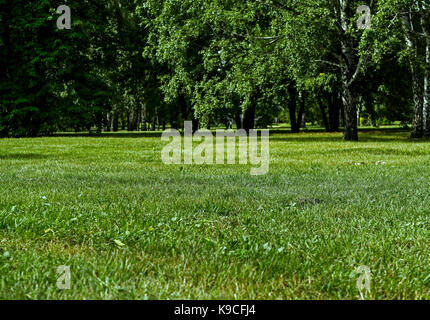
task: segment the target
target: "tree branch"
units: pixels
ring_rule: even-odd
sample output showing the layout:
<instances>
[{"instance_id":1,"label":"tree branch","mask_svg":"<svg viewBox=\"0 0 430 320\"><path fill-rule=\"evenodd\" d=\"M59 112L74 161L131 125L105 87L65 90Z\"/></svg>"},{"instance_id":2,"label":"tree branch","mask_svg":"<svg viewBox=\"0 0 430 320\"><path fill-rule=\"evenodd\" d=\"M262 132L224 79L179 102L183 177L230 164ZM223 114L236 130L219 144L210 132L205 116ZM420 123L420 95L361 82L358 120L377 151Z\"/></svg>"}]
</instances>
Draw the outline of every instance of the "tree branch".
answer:
<instances>
[{"instance_id":1,"label":"tree branch","mask_svg":"<svg viewBox=\"0 0 430 320\"><path fill-rule=\"evenodd\" d=\"M333 66L340 68L342 67L341 65L336 63L324 60L314 60L314 62L320 62Z\"/></svg>"}]
</instances>

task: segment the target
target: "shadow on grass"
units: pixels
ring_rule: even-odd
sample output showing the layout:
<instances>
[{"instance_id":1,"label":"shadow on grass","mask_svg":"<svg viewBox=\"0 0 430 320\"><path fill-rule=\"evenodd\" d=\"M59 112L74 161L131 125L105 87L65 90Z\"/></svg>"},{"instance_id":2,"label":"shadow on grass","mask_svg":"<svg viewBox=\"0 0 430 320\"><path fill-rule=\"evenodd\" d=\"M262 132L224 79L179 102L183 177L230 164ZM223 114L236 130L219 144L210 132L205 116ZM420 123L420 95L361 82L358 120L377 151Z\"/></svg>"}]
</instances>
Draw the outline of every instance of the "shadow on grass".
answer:
<instances>
[{"instance_id":1,"label":"shadow on grass","mask_svg":"<svg viewBox=\"0 0 430 320\"><path fill-rule=\"evenodd\" d=\"M151 138L161 138L162 134L162 132L119 132L117 133L103 133L99 134L79 133L58 133L50 135L50 137L68 137L73 138L73 137L96 138L146 138L144 137Z\"/></svg>"},{"instance_id":2,"label":"shadow on grass","mask_svg":"<svg viewBox=\"0 0 430 320\"><path fill-rule=\"evenodd\" d=\"M334 149L327 151L321 151L315 152L322 155L345 154L351 154L358 153L361 155L385 155L410 156L430 156L430 149L428 152L420 150L415 150L411 151L395 149L377 148L343 148L341 149Z\"/></svg>"},{"instance_id":3,"label":"shadow on grass","mask_svg":"<svg viewBox=\"0 0 430 320\"><path fill-rule=\"evenodd\" d=\"M316 131L302 132L298 134L292 134L288 132L271 131L270 141L287 142L293 142L297 143L306 142L312 142L316 143L321 142L343 142L342 136L342 132L328 133L324 131ZM380 142L390 142L421 143L425 143L427 140L419 139L409 139L409 132L401 129L367 129L359 131L359 141L355 143Z\"/></svg>"},{"instance_id":4,"label":"shadow on grass","mask_svg":"<svg viewBox=\"0 0 430 320\"><path fill-rule=\"evenodd\" d=\"M9 154L0 154L0 160L41 160L50 158L50 156L48 155L43 154L27 153L11 153Z\"/></svg>"},{"instance_id":5,"label":"shadow on grass","mask_svg":"<svg viewBox=\"0 0 430 320\"><path fill-rule=\"evenodd\" d=\"M289 129L270 129L270 141L287 142L294 142L298 143L305 142L342 142L342 132L328 133L322 129L316 129L304 130L298 134L292 134ZM364 142L393 142L395 141L409 143L424 143L427 141L420 139L409 139L410 130L398 128L386 128L382 129L374 128L365 128L359 130L359 143ZM161 140L162 133L161 131L151 132L129 132L121 131L119 132L109 132L97 134L81 133L56 133L49 136L52 137L64 137L97 138L160 138Z\"/></svg>"},{"instance_id":6,"label":"shadow on grass","mask_svg":"<svg viewBox=\"0 0 430 320\"><path fill-rule=\"evenodd\" d=\"M297 143L306 142L310 143L311 142L315 143L318 142L337 142L342 141L342 137L340 136L313 136L307 136L304 134L301 136L285 135L285 134L281 136L277 135L271 135L270 137L270 141L273 142L287 142L285 143L292 142Z\"/></svg>"}]
</instances>

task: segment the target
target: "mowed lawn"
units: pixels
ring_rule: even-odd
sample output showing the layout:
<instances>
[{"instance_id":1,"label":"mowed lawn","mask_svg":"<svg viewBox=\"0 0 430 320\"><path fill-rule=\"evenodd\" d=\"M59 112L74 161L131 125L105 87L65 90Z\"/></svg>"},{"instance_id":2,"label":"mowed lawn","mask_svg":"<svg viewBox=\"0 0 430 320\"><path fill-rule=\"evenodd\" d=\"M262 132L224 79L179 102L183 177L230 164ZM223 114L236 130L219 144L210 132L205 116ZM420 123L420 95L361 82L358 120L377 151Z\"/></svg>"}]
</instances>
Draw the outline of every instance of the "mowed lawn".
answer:
<instances>
[{"instance_id":1,"label":"mowed lawn","mask_svg":"<svg viewBox=\"0 0 430 320\"><path fill-rule=\"evenodd\" d=\"M311 133L294 135L280 132L271 135L271 160L269 173L264 176L250 176L250 166L204 166L164 165L161 161L162 142L159 135L120 134L97 137L61 136L31 139L0 139L0 299L361 299L356 283L359 276L355 270L364 264L372 270L371 292L363 298L378 299L430 299L430 145L422 141L409 141L407 132L371 131L361 134L359 143L342 142L340 134ZM71 290L57 289L57 267L66 264L71 267Z\"/></svg>"}]
</instances>

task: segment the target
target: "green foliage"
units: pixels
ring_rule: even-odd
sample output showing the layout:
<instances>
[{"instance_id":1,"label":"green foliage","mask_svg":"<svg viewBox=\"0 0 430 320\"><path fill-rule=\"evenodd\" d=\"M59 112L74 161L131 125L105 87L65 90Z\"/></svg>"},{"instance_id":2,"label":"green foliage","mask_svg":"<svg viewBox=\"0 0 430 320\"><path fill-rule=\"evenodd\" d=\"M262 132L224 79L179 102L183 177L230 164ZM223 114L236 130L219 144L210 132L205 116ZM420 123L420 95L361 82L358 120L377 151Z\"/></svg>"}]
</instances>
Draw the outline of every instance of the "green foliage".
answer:
<instances>
[{"instance_id":1,"label":"green foliage","mask_svg":"<svg viewBox=\"0 0 430 320\"><path fill-rule=\"evenodd\" d=\"M149 124L180 126L184 119L199 120L201 126L224 125L233 120L239 125L241 115L248 126L267 127L282 113L296 117L301 96L306 96L305 114L321 123L321 108L329 108L331 99L341 103L342 88L352 79L355 86L346 86L356 95L357 107L375 119L411 121L412 89L404 85L410 76L404 69L414 53L406 46L397 12L410 7L407 0L379 0L374 2L372 28L364 32L356 27L358 1L349 1L345 10L346 20L341 20L341 2L329 0L236 1L230 0L119 0L82 2L73 0L66 2L72 9L72 30L56 30L55 2L47 0L14 4L0 0L0 57L1 61L0 90L0 135L33 136L61 130L118 130L119 122L129 130L146 130ZM423 72L424 68L423 40L417 38L421 49L414 62ZM345 45L352 54L348 63L344 58ZM397 71L403 75L394 83L392 74ZM355 66L358 76L354 78Z\"/></svg>"}]
</instances>

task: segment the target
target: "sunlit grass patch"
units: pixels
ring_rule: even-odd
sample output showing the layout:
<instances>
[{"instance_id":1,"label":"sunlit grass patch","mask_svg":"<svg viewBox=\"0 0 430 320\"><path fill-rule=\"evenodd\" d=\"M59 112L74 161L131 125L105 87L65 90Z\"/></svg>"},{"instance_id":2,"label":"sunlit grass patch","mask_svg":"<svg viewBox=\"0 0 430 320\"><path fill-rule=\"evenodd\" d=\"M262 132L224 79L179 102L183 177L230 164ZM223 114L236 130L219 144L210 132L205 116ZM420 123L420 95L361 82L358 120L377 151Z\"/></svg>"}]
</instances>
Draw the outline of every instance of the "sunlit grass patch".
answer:
<instances>
[{"instance_id":1,"label":"sunlit grass patch","mask_svg":"<svg viewBox=\"0 0 430 320\"><path fill-rule=\"evenodd\" d=\"M429 298L430 278L426 267L430 264L429 241L430 231L429 166L430 152L427 143L408 140L406 132L369 132L361 133L361 143L344 143L340 134L311 133L294 135L279 133L272 135L270 172L264 176L251 176L248 167L239 165L211 166L163 165L160 156L162 145L159 137L124 137L120 135L96 137L62 137L0 140L0 298L41 299L103 298L112 299L204 299L217 298L250 299L305 298L328 299L359 299L355 269L364 264L372 269L372 288L367 298ZM63 292L56 287L56 267L70 264L72 273L71 289Z\"/></svg>"}]
</instances>

